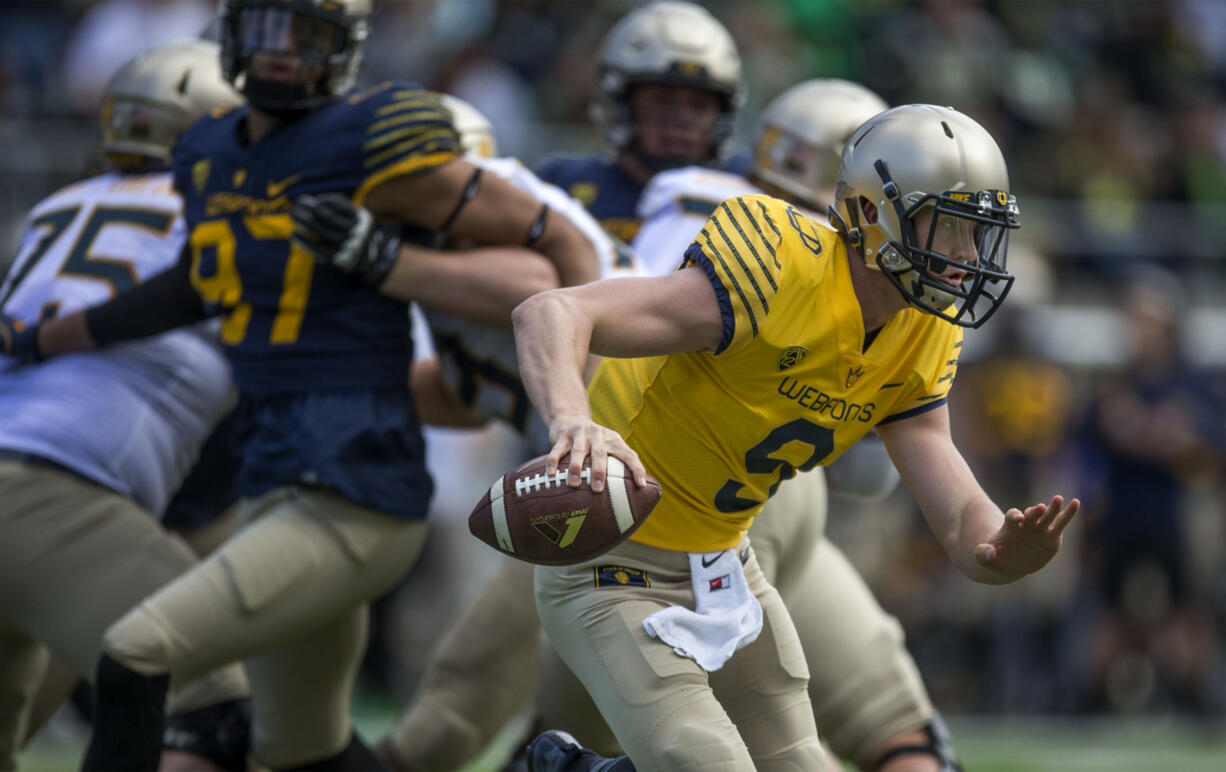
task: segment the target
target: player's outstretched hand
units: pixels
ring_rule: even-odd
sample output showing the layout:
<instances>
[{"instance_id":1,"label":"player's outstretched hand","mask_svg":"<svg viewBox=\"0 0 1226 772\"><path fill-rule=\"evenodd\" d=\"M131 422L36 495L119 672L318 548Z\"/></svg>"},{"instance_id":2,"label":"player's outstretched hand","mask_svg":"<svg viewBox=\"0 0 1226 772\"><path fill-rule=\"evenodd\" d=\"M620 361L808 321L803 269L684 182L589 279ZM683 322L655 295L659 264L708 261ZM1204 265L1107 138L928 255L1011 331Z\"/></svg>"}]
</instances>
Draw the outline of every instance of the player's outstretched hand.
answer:
<instances>
[{"instance_id":1,"label":"player's outstretched hand","mask_svg":"<svg viewBox=\"0 0 1226 772\"><path fill-rule=\"evenodd\" d=\"M975 547L974 555L977 562L1012 581L1038 570L1051 560L1059 550L1064 530L1079 509L1080 502L1075 498L1065 504L1063 497L1055 495L1049 504L1037 503L1021 511L1013 507L1005 512L1005 523L988 541Z\"/></svg>"},{"instance_id":2,"label":"player's outstretched hand","mask_svg":"<svg viewBox=\"0 0 1226 772\"><path fill-rule=\"evenodd\" d=\"M319 262L359 276L375 287L381 286L394 265L398 255L400 242L398 228L376 226L370 212L340 193L326 193L318 196L302 195L295 200L291 210L293 225L292 241Z\"/></svg>"},{"instance_id":3,"label":"player's outstretched hand","mask_svg":"<svg viewBox=\"0 0 1226 772\"><path fill-rule=\"evenodd\" d=\"M33 362L42 359L38 344L38 326L26 324L20 320L0 311L0 354L7 356L22 362Z\"/></svg>"},{"instance_id":4,"label":"player's outstretched hand","mask_svg":"<svg viewBox=\"0 0 1226 772\"><path fill-rule=\"evenodd\" d=\"M553 474L561 465L562 460L567 459L568 483L572 488L581 485L581 475L584 460L591 455L591 486L593 491L600 492L605 486L608 456L613 455L624 463L639 487L647 485L646 470L636 453L617 432L602 426L583 416L560 415L554 418L550 426L550 437L554 444L546 460L546 474Z\"/></svg>"}]
</instances>

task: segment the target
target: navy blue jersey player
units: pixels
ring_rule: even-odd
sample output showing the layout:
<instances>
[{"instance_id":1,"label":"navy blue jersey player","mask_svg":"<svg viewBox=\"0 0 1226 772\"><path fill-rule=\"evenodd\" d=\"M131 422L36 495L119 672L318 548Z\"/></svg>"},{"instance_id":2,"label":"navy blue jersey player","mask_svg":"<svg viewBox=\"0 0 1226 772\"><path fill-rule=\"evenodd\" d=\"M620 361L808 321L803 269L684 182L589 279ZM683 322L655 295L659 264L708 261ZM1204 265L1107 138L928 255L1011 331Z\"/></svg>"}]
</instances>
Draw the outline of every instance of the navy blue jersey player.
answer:
<instances>
[{"instance_id":1,"label":"navy blue jersey player","mask_svg":"<svg viewBox=\"0 0 1226 772\"><path fill-rule=\"evenodd\" d=\"M741 64L735 43L723 25L702 7L689 3L655 3L625 17L607 36L601 50L597 87L589 112L613 154L549 157L535 170L541 179L558 186L580 201L608 232L627 243L632 242L641 224L635 209L644 186L655 173L670 168L715 163L723 157L730 142L736 112L743 98Z\"/></svg>"},{"instance_id":2,"label":"navy blue jersey player","mask_svg":"<svg viewBox=\"0 0 1226 772\"><path fill-rule=\"evenodd\" d=\"M46 356L136 338L216 313L241 396L237 409L242 507L239 531L201 565L143 602L108 629L99 666L96 726L85 760L86 769L143 769L156 767L167 687L218 663L242 659L251 680L253 704L253 748L261 763L273 768L371 769L379 764L351 730L348 701L366 635L367 602L398 582L421 549L430 492L418 422L406 385L411 351L405 301L417 296L404 257L444 233L482 245L528 246L551 260L564 284L597 278L585 239L564 217L550 217L540 202L460 158L450 114L434 95L410 84L390 83L357 94L350 91L366 34L371 0L224 0L221 5L222 68L247 99L245 107L207 117L184 134L174 156L175 183L185 202L190 239L179 265L106 304L26 331L19 342L26 356ZM338 195L357 202L363 223L339 222L327 203ZM402 225L393 230L369 227L370 216Z\"/></svg>"}]
</instances>

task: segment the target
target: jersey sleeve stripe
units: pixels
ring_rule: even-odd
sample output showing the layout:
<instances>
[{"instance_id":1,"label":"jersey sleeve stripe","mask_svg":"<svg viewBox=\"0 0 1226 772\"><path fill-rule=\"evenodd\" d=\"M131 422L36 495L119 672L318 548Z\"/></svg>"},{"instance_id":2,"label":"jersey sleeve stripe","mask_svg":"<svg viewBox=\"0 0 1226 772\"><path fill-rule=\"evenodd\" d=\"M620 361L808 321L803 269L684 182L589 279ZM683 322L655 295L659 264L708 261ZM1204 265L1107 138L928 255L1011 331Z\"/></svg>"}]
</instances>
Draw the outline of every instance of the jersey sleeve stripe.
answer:
<instances>
[{"instance_id":1,"label":"jersey sleeve stripe","mask_svg":"<svg viewBox=\"0 0 1226 772\"><path fill-rule=\"evenodd\" d=\"M782 234L771 219L765 205L760 201L756 201L757 205L762 214L762 218L774 233L777 240L782 239Z\"/></svg>"},{"instance_id":2,"label":"jersey sleeve stripe","mask_svg":"<svg viewBox=\"0 0 1226 772\"><path fill-rule=\"evenodd\" d=\"M747 245L763 274L773 290L777 290L777 286L774 281L774 277L742 226L741 218L734 214L725 201L720 207L727 213L730 222L743 242ZM764 250L770 254L772 260L778 267L778 262L775 256L775 248L765 237L752 216L742 201L737 201L744 212L744 220L751 224L763 246ZM746 273L753 277L752 268L745 266Z\"/></svg>"},{"instance_id":3,"label":"jersey sleeve stripe","mask_svg":"<svg viewBox=\"0 0 1226 772\"><path fill-rule=\"evenodd\" d=\"M765 236L757 219L751 213L743 200L738 199L737 203L744 213L746 221L753 225L755 231L769 253L776 268L781 270L782 266L778 261L775 244ZM759 260L767 279L770 283L772 288L777 291L777 285L772 274L763 263ZM770 224L770 220L764 207L759 204L764 219ZM734 221L740 231L739 221ZM775 230L776 236L780 237L779 231Z\"/></svg>"},{"instance_id":4,"label":"jersey sleeve stripe","mask_svg":"<svg viewBox=\"0 0 1226 772\"><path fill-rule=\"evenodd\" d=\"M385 131L407 124L411 125L434 124L441 126L451 126L448 115L441 110L427 107L420 107L412 112L382 119L368 126L366 131L367 135L376 135Z\"/></svg>"},{"instance_id":5,"label":"jersey sleeve stripe","mask_svg":"<svg viewBox=\"0 0 1226 772\"><path fill-rule=\"evenodd\" d=\"M694 264L703 269L714 290L720 310L722 323L722 337L715 354L721 353L733 340L735 333L735 314L732 308L729 294L711 262L706 256L702 247L698 242L694 242L686 249L683 266Z\"/></svg>"},{"instance_id":6,"label":"jersey sleeve stripe","mask_svg":"<svg viewBox=\"0 0 1226 772\"><path fill-rule=\"evenodd\" d=\"M877 425L882 425L912 417L928 412L948 403L945 395L941 395L939 401L932 402L928 404L921 405L887 417L880 421Z\"/></svg>"},{"instance_id":7,"label":"jersey sleeve stripe","mask_svg":"<svg viewBox=\"0 0 1226 772\"><path fill-rule=\"evenodd\" d=\"M455 135L450 127L438 126L431 129L423 129L419 126L411 126L386 132L363 143L363 151L376 150L394 142L408 138L412 138L422 142L432 139L445 139Z\"/></svg>"},{"instance_id":8,"label":"jersey sleeve stripe","mask_svg":"<svg viewBox=\"0 0 1226 772\"><path fill-rule=\"evenodd\" d=\"M752 335L756 337L758 330L757 320L748 298L726 262L720 252L711 241L709 234L705 233L703 235L707 242L707 246L711 254L715 256L723 270L723 274L731 283L741 301L741 305L745 310L751 326ZM708 260L708 262L714 271L714 263Z\"/></svg>"},{"instance_id":9,"label":"jersey sleeve stripe","mask_svg":"<svg viewBox=\"0 0 1226 772\"><path fill-rule=\"evenodd\" d=\"M404 141L377 155L366 160L364 166L368 169L380 166L390 161L394 161L393 165L401 163L394 159L401 158L405 160L430 158L437 154L448 154L453 157L458 156L458 150L451 141L439 140L429 140L425 142L418 142L414 139Z\"/></svg>"},{"instance_id":10,"label":"jersey sleeve stripe","mask_svg":"<svg viewBox=\"0 0 1226 772\"><path fill-rule=\"evenodd\" d=\"M428 171L451 161L458 157L456 151L451 150L423 155L417 155L406 158L399 162L382 169L368 177L360 184L354 194L354 202L359 205L363 204L370 191L385 181L400 176Z\"/></svg>"},{"instance_id":11,"label":"jersey sleeve stripe","mask_svg":"<svg viewBox=\"0 0 1226 772\"><path fill-rule=\"evenodd\" d=\"M764 311L768 311L768 301L759 284L751 267L742 256L736 245L736 241L729 235L720 222L721 217L717 216L708 221L713 224L720 237L726 245L726 250L722 251L717 250L716 254L732 282L739 287L741 283L737 274L747 278ZM749 248L757 262L762 265L761 261L753 247L738 226L739 240ZM735 260L740 269L734 272L723 258L725 253L730 253ZM711 240L711 235L708 231L707 239ZM748 298L745 304L748 310ZM715 248L712 242L711 247Z\"/></svg>"},{"instance_id":12,"label":"jersey sleeve stripe","mask_svg":"<svg viewBox=\"0 0 1226 772\"><path fill-rule=\"evenodd\" d=\"M417 91L403 91L395 93L392 97L393 101L378 108L373 114L377 117L382 117L409 109L424 107L438 108L437 97Z\"/></svg>"}]
</instances>

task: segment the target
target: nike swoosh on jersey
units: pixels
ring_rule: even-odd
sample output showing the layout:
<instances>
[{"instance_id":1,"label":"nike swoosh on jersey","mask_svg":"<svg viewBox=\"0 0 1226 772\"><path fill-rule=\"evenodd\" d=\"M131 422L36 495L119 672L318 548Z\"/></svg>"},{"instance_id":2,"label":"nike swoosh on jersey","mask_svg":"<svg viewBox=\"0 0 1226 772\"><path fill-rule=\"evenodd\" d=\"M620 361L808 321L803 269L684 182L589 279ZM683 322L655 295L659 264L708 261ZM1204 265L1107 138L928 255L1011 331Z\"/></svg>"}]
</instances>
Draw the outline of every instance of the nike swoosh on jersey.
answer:
<instances>
[{"instance_id":1,"label":"nike swoosh on jersey","mask_svg":"<svg viewBox=\"0 0 1226 772\"><path fill-rule=\"evenodd\" d=\"M709 560L704 556L700 559L703 568L708 568L716 562L727 550L719 553L714 557Z\"/></svg>"},{"instance_id":2,"label":"nike swoosh on jersey","mask_svg":"<svg viewBox=\"0 0 1226 772\"><path fill-rule=\"evenodd\" d=\"M268 182L266 190L269 198L275 198L282 194L289 186L299 181L300 175L296 174L277 182Z\"/></svg>"}]
</instances>

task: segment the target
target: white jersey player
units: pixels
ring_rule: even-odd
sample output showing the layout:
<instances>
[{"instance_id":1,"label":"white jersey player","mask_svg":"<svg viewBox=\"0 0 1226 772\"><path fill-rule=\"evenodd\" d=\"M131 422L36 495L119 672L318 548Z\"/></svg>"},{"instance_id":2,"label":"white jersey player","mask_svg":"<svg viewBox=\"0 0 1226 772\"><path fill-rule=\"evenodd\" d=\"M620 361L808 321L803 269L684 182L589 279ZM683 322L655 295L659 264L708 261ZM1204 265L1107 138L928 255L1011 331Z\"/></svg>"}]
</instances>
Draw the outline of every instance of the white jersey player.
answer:
<instances>
[{"instance_id":1,"label":"white jersey player","mask_svg":"<svg viewBox=\"0 0 1226 772\"><path fill-rule=\"evenodd\" d=\"M215 335L203 329L186 329L121 347L21 366L15 358L0 357L0 551L0 589L0 626L0 687L9 709L0 711L0 768L12 768L31 694L53 653L78 675L92 680L104 630L140 600L196 563L193 552L155 521L186 477L207 437L233 405L234 387ZM0 334L9 352L32 325L91 306L176 264L186 237L181 202L164 170L176 135L205 110L238 103L238 97L221 78L217 45L189 40L154 49L127 63L108 84L103 110L103 158L115 170L66 187L37 205L28 217L17 257L0 287ZM246 715L238 702L249 693L241 668L233 664L179 687L169 700L175 747L232 769L246 759ZM235 742L218 742L226 732Z\"/></svg>"},{"instance_id":2,"label":"white jersey player","mask_svg":"<svg viewBox=\"0 0 1226 772\"><path fill-rule=\"evenodd\" d=\"M32 367L8 366L0 375L0 413L9 417L0 424L0 449L46 459L134 500L150 512L159 515L190 469L203 442L233 403L233 384L214 332L189 328L95 354L56 358ZM138 175L109 173L73 184L42 201L28 215L18 255L0 289L0 311L31 323L99 304L125 288L175 265L186 236L179 196L172 191L169 172Z\"/></svg>"},{"instance_id":3,"label":"white jersey player","mask_svg":"<svg viewBox=\"0 0 1226 772\"><path fill-rule=\"evenodd\" d=\"M498 327L466 320L422 306L445 386L475 421L482 423L492 420L503 420L527 439L533 455L546 452L549 446L546 427L535 416L518 376L518 364L513 337L509 325ZM531 194L550 209L550 216L566 217L587 237L598 257L602 277L642 274L639 265L625 245L616 243L586 211L580 203L555 186L544 182L516 159L485 157L480 153L492 153L495 145L483 118L472 107L448 95L444 100L454 114L468 158L487 173L495 174Z\"/></svg>"}]
</instances>

